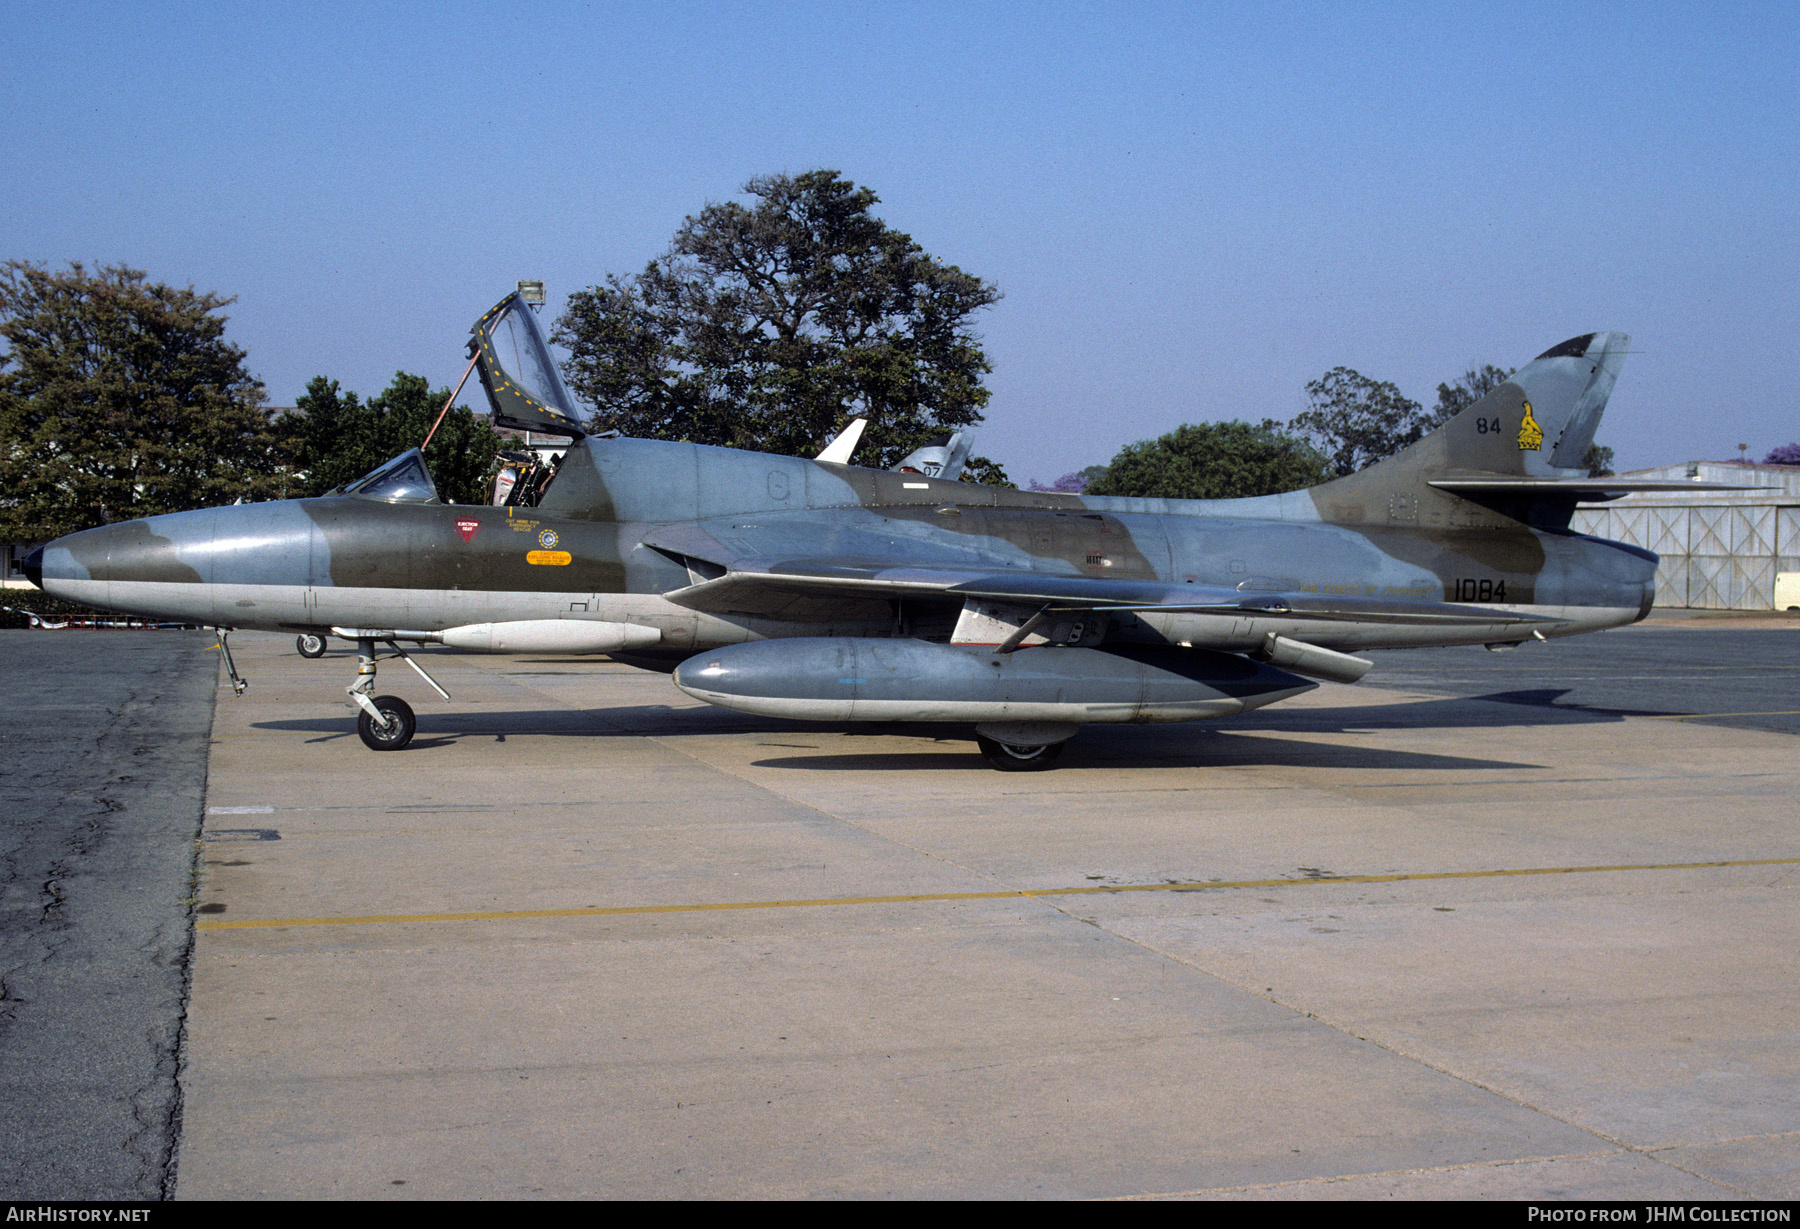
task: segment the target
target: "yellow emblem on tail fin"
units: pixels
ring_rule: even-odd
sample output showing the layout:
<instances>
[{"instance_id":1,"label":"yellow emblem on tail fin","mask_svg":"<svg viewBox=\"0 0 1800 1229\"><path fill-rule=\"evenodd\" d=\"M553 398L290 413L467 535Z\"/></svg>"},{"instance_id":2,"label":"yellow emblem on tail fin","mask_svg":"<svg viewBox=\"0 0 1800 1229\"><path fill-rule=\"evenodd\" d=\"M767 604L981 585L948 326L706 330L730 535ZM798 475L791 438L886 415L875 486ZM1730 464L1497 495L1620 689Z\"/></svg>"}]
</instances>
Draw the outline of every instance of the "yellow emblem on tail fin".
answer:
<instances>
[{"instance_id":1,"label":"yellow emblem on tail fin","mask_svg":"<svg viewBox=\"0 0 1800 1229\"><path fill-rule=\"evenodd\" d=\"M1535 420L1531 404L1527 400L1523 405L1523 416L1518 436L1518 443L1520 450L1540 451L1544 438L1544 433Z\"/></svg>"}]
</instances>

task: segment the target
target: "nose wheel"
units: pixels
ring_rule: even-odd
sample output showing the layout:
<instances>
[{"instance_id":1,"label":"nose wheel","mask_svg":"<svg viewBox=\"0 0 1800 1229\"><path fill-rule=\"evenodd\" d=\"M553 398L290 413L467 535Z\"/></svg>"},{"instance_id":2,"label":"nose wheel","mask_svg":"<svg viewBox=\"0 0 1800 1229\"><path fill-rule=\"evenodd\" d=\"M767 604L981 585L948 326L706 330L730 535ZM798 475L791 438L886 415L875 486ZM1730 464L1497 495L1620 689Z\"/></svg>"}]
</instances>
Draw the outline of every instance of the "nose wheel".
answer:
<instances>
[{"instance_id":1,"label":"nose wheel","mask_svg":"<svg viewBox=\"0 0 1800 1229\"><path fill-rule=\"evenodd\" d=\"M324 636L308 633L304 633L296 637L296 648L299 654L305 658L314 659L322 657L327 649L327 641Z\"/></svg>"},{"instance_id":2,"label":"nose wheel","mask_svg":"<svg viewBox=\"0 0 1800 1229\"><path fill-rule=\"evenodd\" d=\"M396 751L408 746L415 732L417 719L410 705L396 695L375 696L369 703L374 712L364 711L358 714L358 733L365 745L376 751Z\"/></svg>"}]
</instances>

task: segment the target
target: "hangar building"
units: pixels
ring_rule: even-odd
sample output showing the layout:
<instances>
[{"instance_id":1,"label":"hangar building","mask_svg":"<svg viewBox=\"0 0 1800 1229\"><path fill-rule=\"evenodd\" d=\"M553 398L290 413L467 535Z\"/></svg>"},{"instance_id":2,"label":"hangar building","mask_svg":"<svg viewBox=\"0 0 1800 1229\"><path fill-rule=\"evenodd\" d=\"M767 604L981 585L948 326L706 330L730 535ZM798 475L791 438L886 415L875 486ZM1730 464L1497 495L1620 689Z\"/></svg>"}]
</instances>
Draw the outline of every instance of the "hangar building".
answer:
<instances>
[{"instance_id":1,"label":"hangar building","mask_svg":"<svg viewBox=\"0 0 1800 1229\"><path fill-rule=\"evenodd\" d=\"M1656 606L1767 611L1777 607L1777 578L1783 578L1780 609L1800 603L1800 467L1700 461L1635 471L1620 478L1677 479L1734 484L1762 489L1739 491L1656 492L1627 495L1609 503L1577 508L1571 526L1578 532L1638 545L1660 555Z\"/></svg>"}]
</instances>

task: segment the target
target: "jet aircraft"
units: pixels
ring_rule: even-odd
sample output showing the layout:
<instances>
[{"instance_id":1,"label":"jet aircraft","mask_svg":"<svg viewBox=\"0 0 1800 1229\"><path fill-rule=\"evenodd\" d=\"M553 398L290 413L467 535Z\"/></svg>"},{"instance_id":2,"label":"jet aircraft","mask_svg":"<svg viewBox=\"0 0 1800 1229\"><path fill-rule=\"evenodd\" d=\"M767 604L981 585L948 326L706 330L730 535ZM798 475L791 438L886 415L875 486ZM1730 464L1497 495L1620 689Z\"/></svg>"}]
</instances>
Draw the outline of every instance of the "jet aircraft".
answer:
<instances>
[{"instance_id":1,"label":"jet aircraft","mask_svg":"<svg viewBox=\"0 0 1800 1229\"><path fill-rule=\"evenodd\" d=\"M1627 624L1649 613L1658 558L1643 549L1570 532L1575 504L1669 484L1587 477L1581 464L1627 352L1624 334L1590 333L1552 347L1439 429L1389 460L1307 491L1221 501L1108 498L1002 489L958 481L968 437L943 438L889 472L849 463L858 425L813 459L585 432L529 307L513 294L477 322L470 350L497 423L568 440L560 459L515 476L495 505L445 504L417 448L324 497L197 510L108 525L55 539L29 560L31 578L53 595L107 609L219 627L233 684L243 691L224 636L238 627L337 636L359 645L359 675L349 688L363 741L376 751L405 748L416 726L410 705L373 688L384 646L447 694L401 646L432 642L470 650L598 655L670 673L679 689L712 705L802 720L969 723L988 762L1004 770L1047 768L1082 724L1168 722L1231 716L1370 669L1364 650L1483 644L1494 649Z\"/></svg>"}]
</instances>

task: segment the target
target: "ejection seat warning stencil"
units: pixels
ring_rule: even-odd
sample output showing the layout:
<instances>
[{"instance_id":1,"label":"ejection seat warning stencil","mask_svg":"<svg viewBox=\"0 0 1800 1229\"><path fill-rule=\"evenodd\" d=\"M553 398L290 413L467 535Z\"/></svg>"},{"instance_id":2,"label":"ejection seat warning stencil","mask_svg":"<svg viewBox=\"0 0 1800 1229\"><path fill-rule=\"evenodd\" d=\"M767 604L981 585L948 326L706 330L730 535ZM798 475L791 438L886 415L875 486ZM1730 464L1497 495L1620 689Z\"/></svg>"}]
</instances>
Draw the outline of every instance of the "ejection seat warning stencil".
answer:
<instances>
[{"instance_id":1,"label":"ejection seat warning stencil","mask_svg":"<svg viewBox=\"0 0 1800 1229\"><path fill-rule=\"evenodd\" d=\"M456 532L465 543L470 543L481 527L479 520L465 518L456 520L455 525Z\"/></svg>"}]
</instances>

